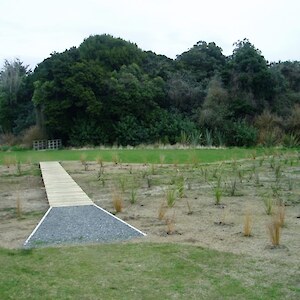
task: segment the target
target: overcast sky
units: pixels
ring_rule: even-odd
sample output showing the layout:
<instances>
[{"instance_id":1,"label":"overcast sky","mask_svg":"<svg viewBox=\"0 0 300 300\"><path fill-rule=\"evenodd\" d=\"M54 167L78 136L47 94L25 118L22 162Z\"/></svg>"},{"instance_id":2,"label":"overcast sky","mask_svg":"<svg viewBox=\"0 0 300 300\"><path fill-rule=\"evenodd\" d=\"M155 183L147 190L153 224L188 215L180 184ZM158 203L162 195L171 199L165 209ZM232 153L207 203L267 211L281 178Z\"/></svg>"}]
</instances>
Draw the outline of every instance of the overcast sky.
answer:
<instances>
[{"instance_id":1,"label":"overcast sky","mask_svg":"<svg viewBox=\"0 0 300 300\"><path fill-rule=\"evenodd\" d=\"M32 68L50 55L53 51L60 52L73 46L79 46L82 41L90 35L106 33L136 43L142 50L151 50L157 53L173 58L190 48L198 41L214 42L223 49L224 55L231 55L233 48L233 43L247 37L262 53L268 61L300 60L300 0L251 0L247 1L239 0L146 0L43 0L0 0L0 67L3 66L4 59L13 59L17 57Z\"/></svg>"}]
</instances>

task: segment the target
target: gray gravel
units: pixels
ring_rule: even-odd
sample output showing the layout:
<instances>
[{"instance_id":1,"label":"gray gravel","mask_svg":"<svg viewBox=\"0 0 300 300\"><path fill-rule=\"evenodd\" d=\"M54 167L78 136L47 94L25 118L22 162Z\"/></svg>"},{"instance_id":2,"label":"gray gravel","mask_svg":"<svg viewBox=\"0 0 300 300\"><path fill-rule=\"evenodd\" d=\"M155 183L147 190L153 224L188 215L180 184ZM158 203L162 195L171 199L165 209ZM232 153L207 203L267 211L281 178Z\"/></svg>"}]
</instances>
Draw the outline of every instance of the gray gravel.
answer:
<instances>
[{"instance_id":1,"label":"gray gravel","mask_svg":"<svg viewBox=\"0 0 300 300\"><path fill-rule=\"evenodd\" d=\"M93 205L87 205L85 206L59 207L53 207L35 232L23 247L27 248L69 244L96 243L123 241L143 236L143 234L97 207Z\"/></svg>"}]
</instances>

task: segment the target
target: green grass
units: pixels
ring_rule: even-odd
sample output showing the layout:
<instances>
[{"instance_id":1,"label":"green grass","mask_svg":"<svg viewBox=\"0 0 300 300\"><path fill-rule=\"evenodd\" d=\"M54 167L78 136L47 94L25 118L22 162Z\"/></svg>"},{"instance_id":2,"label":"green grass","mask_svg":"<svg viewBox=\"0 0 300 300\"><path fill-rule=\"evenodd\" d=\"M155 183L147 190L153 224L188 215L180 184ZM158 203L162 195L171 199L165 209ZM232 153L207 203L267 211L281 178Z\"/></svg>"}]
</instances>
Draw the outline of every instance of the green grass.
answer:
<instances>
[{"instance_id":1,"label":"green grass","mask_svg":"<svg viewBox=\"0 0 300 300\"><path fill-rule=\"evenodd\" d=\"M30 250L10 250L0 249L0 299L296 299L299 292L296 275L289 276L281 274L281 270L270 264L270 275L260 267L263 262L248 259L244 257L188 245L168 244L134 243L136 244L106 244L102 245L38 249Z\"/></svg>"},{"instance_id":2,"label":"green grass","mask_svg":"<svg viewBox=\"0 0 300 300\"><path fill-rule=\"evenodd\" d=\"M289 150L273 150L260 148L256 149L232 148L228 148L226 149L120 149L122 150L114 149L71 150L59 150L37 151L30 150L18 151L0 151L0 164L4 164L5 158L9 156L13 157L22 163L31 162L36 163L42 161L66 161L71 160L76 161L80 161L80 156L85 155L87 161L96 161L97 157L101 156L102 160L108 162L112 162L117 155L121 163L161 163L161 157L164 156L164 163L170 164L175 163L192 163L196 160L200 163L207 163L235 159L241 159L253 157L254 153L257 156L276 151L285 152ZM296 150L290 150L291 152Z\"/></svg>"}]
</instances>

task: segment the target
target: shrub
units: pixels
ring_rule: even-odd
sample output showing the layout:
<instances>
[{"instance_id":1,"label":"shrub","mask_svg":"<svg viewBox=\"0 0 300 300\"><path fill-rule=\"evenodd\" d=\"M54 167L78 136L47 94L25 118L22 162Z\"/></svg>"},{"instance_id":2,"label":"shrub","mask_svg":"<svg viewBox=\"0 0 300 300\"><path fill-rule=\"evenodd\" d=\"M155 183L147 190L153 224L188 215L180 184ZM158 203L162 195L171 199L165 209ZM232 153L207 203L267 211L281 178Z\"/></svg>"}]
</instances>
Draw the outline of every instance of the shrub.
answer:
<instances>
[{"instance_id":1,"label":"shrub","mask_svg":"<svg viewBox=\"0 0 300 300\"><path fill-rule=\"evenodd\" d=\"M77 119L74 125L71 129L71 131L69 137L69 143L73 146L79 147L89 145L93 145L106 144L108 140L107 136L98 124L93 120L78 118L80 119Z\"/></svg>"},{"instance_id":2,"label":"shrub","mask_svg":"<svg viewBox=\"0 0 300 300\"><path fill-rule=\"evenodd\" d=\"M22 142L25 146L31 148L34 140L40 140L47 139L47 137L46 135L41 128L35 125L36 126L32 126L24 131L23 135Z\"/></svg>"},{"instance_id":3,"label":"shrub","mask_svg":"<svg viewBox=\"0 0 300 300\"><path fill-rule=\"evenodd\" d=\"M250 147L256 145L257 141L257 130L254 126L250 125L244 120L240 120L236 122L230 122L226 124L226 130L227 144L233 146L243 146Z\"/></svg>"},{"instance_id":4,"label":"shrub","mask_svg":"<svg viewBox=\"0 0 300 300\"><path fill-rule=\"evenodd\" d=\"M298 139L298 144L296 145L299 145L300 131L300 105L298 104L296 104L291 111L291 114L286 123L286 130L289 132Z\"/></svg>"},{"instance_id":5,"label":"shrub","mask_svg":"<svg viewBox=\"0 0 300 300\"><path fill-rule=\"evenodd\" d=\"M294 134L290 133L286 134L285 134L283 138L283 145L286 147L293 148L291 147L296 147L300 145L300 138Z\"/></svg>"},{"instance_id":6,"label":"shrub","mask_svg":"<svg viewBox=\"0 0 300 300\"><path fill-rule=\"evenodd\" d=\"M0 144L8 146L13 146L19 143L19 142L18 138L11 133L4 133L0 135Z\"/></svg>"},{"instance_id":7,"label":"shrub","mask_svg":"<svg viewBox=\"0 0 300 300\"><path fill-rule=\"evenodd\" d=\"M274 114L266 110L263 113L257 117L255 121L255 125L258 130L259 133L258 138L258 143L267 147L275 146L276 145L280 144L281 141L283 136L283 121L281 118Z\"/></svg>"},{"instance_id":8,"label":"shrub","mask_svg":"<svg viewBox=\"0 0 300 300\"><path fill-rule=\"evenodd\" d=\"M130 115L125 117L118 122L115 127L115 131L117 138L118 145L119 144L125 146L129 145L134 146L145 142L148 141L148 130L138 121L136 117Z\"/></svg>"}]
</instances>

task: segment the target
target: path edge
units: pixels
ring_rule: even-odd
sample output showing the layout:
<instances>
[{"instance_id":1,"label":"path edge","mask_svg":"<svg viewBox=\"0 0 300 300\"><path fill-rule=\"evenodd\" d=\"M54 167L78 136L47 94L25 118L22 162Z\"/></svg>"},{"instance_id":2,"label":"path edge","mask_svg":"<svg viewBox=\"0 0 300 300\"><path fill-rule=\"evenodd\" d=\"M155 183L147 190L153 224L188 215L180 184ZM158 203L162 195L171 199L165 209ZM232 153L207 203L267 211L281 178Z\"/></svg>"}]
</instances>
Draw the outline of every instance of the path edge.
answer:
<instances>
[{"instance_id":1,"label":"path edge","mask_svg":"<svg viewBox=\"0 0 300 300\"><path fill-rule=\"evenodd\" d=\"M52 208L53 207L49 207L47 211L39 222L35 228L26 240L23 245L25 247L28 243L31 238L35 233L43 222L47 216L50 212Z\"/></svg>"},{"instance_id":2,"label":"path edge","mask_svg":"<svg viewBox=\"0 0 300 300\"><path fill-rule=\"evenodd\" d=\"M93 205L97 208L101 210L109 215L114 218L126 225L138 232L144 236L147 236L147 234L145 233L133 226L123 220L119 218L113 214L102 208L94 203Z\"/></svg>"}]
</instances>

